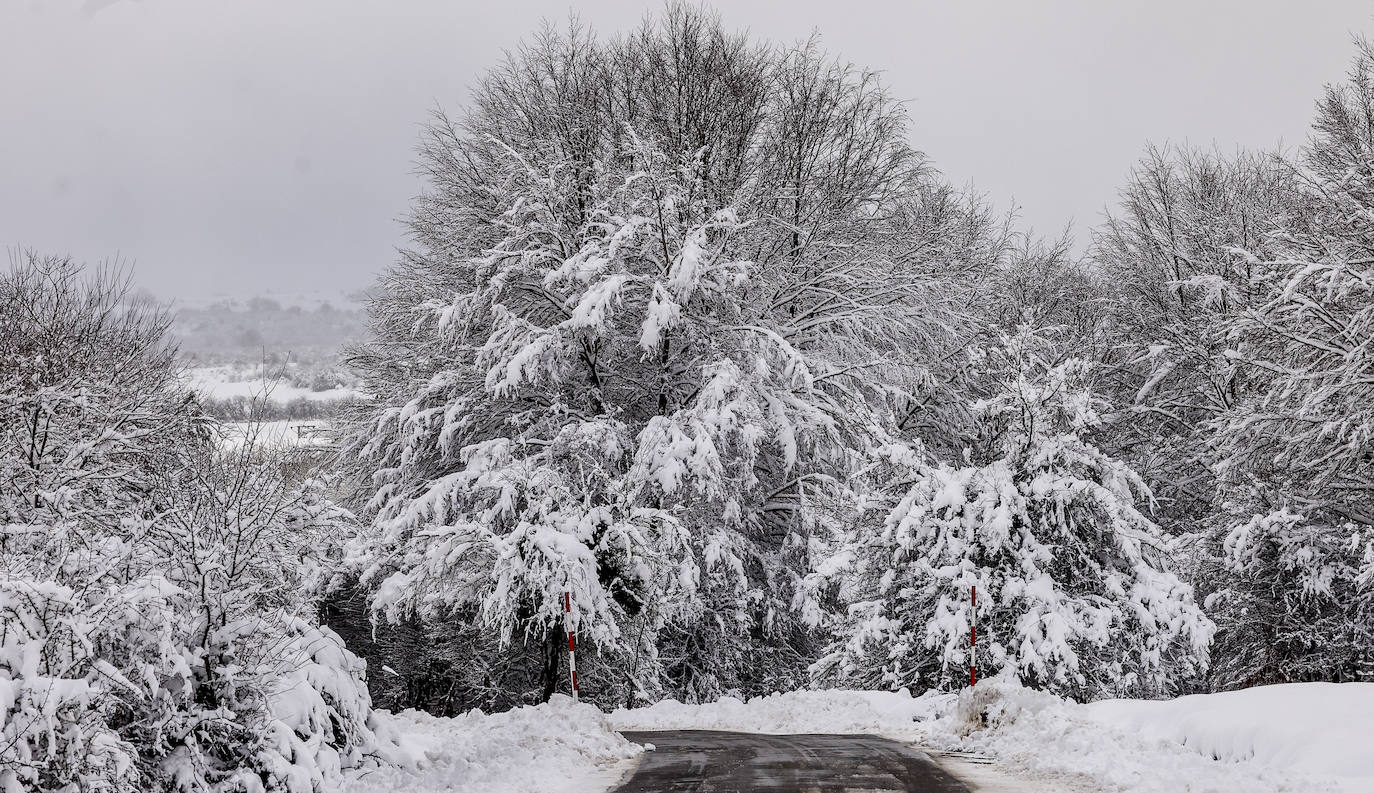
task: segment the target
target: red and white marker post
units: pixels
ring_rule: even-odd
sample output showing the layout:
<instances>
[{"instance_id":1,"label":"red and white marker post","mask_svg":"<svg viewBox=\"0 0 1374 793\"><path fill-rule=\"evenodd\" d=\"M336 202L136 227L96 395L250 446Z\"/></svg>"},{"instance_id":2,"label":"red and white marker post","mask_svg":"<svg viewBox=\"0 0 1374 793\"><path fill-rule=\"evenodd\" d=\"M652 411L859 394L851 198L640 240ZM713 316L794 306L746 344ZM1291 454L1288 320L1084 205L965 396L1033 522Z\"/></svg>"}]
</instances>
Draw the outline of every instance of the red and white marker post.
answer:
<instances>
[{"instance_id":1,"label":"red and white marker post","mask_svg":"<svg viewBox=\"0 0 1374 793\"><path fill-rule=\"evenodd\" d=\"M570 593L565 591L564 603L565 609L565 628L568 638L569 666L573 701L578 702L578 685L575 658L575 633L572 621L570 602Z\"/></svg>"},{"instance_id":2,"label":"red and white marker post","mask_svg":"<svg viewBox=\"0 0 1374 793\"><path fill-rule=\"evenodd\" d=\"M970 685L975 686L977 681L976 668L976 586L971 586L971 645L970 668Z\"/></svg>"}]
</instances>

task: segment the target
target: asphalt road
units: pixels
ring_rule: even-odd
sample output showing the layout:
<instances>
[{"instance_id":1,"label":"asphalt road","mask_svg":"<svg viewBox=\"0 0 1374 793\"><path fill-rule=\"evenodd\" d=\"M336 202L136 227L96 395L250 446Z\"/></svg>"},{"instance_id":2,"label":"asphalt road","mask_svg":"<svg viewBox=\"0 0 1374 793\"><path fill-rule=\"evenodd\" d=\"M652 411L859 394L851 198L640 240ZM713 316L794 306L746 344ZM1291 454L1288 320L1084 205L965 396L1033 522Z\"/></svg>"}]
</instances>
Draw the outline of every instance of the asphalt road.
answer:
<instances>
[{"instance_id":1,"label":"asphalt road","mask_svg":"<svg viewBox=\"0 0 1374 793\"><path fill-rule=\"evenodd\" d=\"M772 735L692 730L682 731L626 732L625 737L634 742L654 744L656 750L646 753L637 771L614 793L865 793L895 791L906 793L969 793L969 788L941 770L928 756L909 746L869 735Z\"/></svg>"}]
</instances>

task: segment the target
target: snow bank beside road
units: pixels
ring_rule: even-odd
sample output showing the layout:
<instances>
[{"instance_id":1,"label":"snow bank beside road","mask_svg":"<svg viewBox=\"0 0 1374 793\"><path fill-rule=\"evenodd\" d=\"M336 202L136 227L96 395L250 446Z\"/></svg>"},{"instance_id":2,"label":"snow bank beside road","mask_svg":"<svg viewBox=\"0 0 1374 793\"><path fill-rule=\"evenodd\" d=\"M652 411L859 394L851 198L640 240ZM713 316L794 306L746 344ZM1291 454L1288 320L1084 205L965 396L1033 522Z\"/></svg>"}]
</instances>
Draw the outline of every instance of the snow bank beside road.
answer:
<instances>
[{"instance_id":1,"label":"snow bank beside road","mask_svg":"<svg viewBox=\"0 0 1374 793\"><path fill-rule=\"evenodd\" d=\"M697 706L668 701L644 708L614 711L609 722L622 730L707 729L770 733L873 733L935 749L969 752L995 758L995 765L972 767L992 779L1010 772L1025 780L1026 788L1064 793L1374 793L1374 684L1296 684L1162 701L1114 700L1082 706L1001 678L990 678L959 694L927 694L915 699L904 693L831 690L790 692L742 701L731 698Z\"/></svg>"},{"instance_id":2,"label":"snow bank beside road","mask_svg":"<svg viewBox=\"0 0 1374 793\"><path fill-rule=\"evenodd\" d=\"M615 784L643 749L613 732L604 714L591 705L574 705L569 697L559 695L549 703L488 715L476 710L454 718L437 718L415 710L398 713L375 712L379 736L397 744L400 764L351 771L343 793L432 793L462 791L489 793L601 793Z\"/></svg>"},{"instance_id":3,"label":"snow bank beside road","mask_svg":"<svg viewBox=\"0 0 1374 793\"><path fill-rule=\"evenodd\" d=\"M442 790L493 793L600 793L611 788L630 768L641 750L613 730L710 729L770 733L871 733L936 748L980 753L998 760L985 773L1011 772L1040 783L1035 789L1080 793L1369 793L1374 790L1374 755L1368 748L1374 732L1374 684L1293 684L1161 701L1111 700L1082 706L993 677L958 695L825 690L789 692L744 701L730 698L698 706L666 701L644 708L616 711L609 716L559 695L549 704L490 715L476 711L448 720L413 711L375 714L379 738L396 743L402 765L352 771L344 793L437 793Z\"/></svg>"},{"instance_id":4,"label":"snow bank beside road","mask_svg":"<svg viewBox=\"0 0 1374 793\"><path fill-rule=\"evenodd\" d=\"M811 690L769 695L744 701L731 697L700 705L688 705L672 700L666 700L644 708L615 710L610 717L611 723L620 730L705 729L777 734L823 733L840 734L876 734L896 738L915 738L922 734L916 721L932 717L954 697L948 694L932 694L915 699L904 691L898 692L831 690Z\"/></svg>"},{"instance_id":5,"label":"snow bank beside road","mask_svg":"<svg viewBox=\"0 0 1374 793\"><path fill-rule=\"evenodd\" d=\"M1064 790L1130 793L1369 793L1374 790L1374 777L1331 777L1330 772L1296 760L1305 753L1287 754L1277 748L1285 742L1341 741L1352 759L1367 753L1372 710L1367 707L1357 721L1320 723L1315 717L1326 704L1299 686L1278 686L1294 691L1251 697L1212 694L1167 701L1108 701L1085 706L997 679L990 679L961 694L954 708L933 725L928 739L933 745L983 753L996 758L1002 767L1043 780L1056 780ZM1289 721L1312 730L1310 736L1280 735ZM1271 751L1250 752L1257 734L1271 738ZM1266 709L1263 699L1274 705L1283 704L1283 709ZM1351 697L1363 697L1362 691L1350 689Z\"/></svg>"},{"instance_id":6,"label":"snow bank beside road","mask_svg":"<svg viewBox=\"0 0 1374 793\"><path fill-rule=\"evenodd\" d=\"M1087 714L1092 720L1136 732L1146 738L1180 745L1191 751L1226 762L1248 761L1271 767L1290 769L1316 776L1331 776L1351 791L1374 791L1374 683L1302 683L1264 686L1239 691L1190 696L1166 701L1110 700L1086 705Z\"/></svg>"}]
</instances>

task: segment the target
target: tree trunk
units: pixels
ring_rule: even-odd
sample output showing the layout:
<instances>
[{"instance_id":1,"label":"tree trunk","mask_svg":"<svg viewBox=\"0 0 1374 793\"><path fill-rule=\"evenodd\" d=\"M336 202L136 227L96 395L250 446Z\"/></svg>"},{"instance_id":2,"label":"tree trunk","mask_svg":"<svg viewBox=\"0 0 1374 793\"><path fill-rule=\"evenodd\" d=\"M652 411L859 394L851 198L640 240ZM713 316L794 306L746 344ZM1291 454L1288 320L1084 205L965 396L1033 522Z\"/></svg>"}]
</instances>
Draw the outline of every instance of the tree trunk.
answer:
<instances>
[{"instance_id":1,"label":"tree trunk","mask_svg":"<svg viewBox=\"0 0 1374 793\"><path fill-rule=\"evenodd\" d=\"M541 703L548 702L556 689L562 646L562 635L558 629L549 629L546 633L542 674L543 689Z\"/></svg>"}]
</instances>

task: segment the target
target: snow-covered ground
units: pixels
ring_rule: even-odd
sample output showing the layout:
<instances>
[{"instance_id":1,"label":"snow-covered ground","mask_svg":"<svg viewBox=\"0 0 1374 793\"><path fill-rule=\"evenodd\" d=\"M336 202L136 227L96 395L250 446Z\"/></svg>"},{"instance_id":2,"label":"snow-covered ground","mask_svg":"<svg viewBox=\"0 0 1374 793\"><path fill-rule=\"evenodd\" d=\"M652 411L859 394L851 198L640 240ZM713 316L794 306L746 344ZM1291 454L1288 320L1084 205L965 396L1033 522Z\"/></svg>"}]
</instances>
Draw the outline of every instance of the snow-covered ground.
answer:
<instances>
[{"instance_id":1,"label":"snow-covered ground","mask_svg":"<svg viewBox=\"0 0 1374 793\"><path fill-rule=\"evenodd\" d=\"M1251 693L1202 695L1164 702L1114 701L1081 705L991 679L964 693L931 724L925 741L933 746L977 752L996 758L1001 770L1055 783L1056 790L1125 793L1367 793L1374 791L1374 762L1355 736L1374 735L1374 687L1347 683L1344 692L1355 702L1351 720L1321 722L1328 701L1309 697L1300 687L1276 686L1270 704L1283 706L1265 709ZM1348 756L1345 777L1337 777L1283 752L1249 752L1243 748L1261 733L1279 741L1340 743ZM1188 714L1209 714L1190 725L1184 721ZM1215 747L1228 744L1232 750L1214 753Z\"/></svg>"},{"instance_id":2,"label":"snow-covered ground","mask_svg":"<svg viewBox=\"0 0 1374 793\"><path fill-rule=\"evenodd\" d=\"M259 370L248 371L243 368L230 365L193 367L187 371L186 378L191 387L215 399L241 398L286 403L299 399L322 402L364 398L356 389L346 387L315 390L291 384L280 379L265 379Z\"/></svg>"},{"instance_id":3,"label":"snow-covered ground","mask_svg":"<svg viewBox=\"0 0 1374 793\"><path fill-rule=\"evenodd\" d=\"M1081 705L992 678L959 695L929 694L914 698L904 692L800 691L742 701L730 698L699 706L669 701L607 715L559 696L550 704L491 715L474 712L451 720L418 713L378 714L382 733L403 748L402 765L353 772L346 793L428 793L443 790L501 793L598 793L609 790L632 769L641 748L622 739L615 730L710 729L770 733L871 733L920 745L935 753L958 752L995 760L990 766L946 756L948 769L986 793L1005 790L1065 793L1372 793L1374 784L1374 684L1293 684L1156 702L1117 700Z\"/></svg>"},{"instance_id":4,"label":"snow-covered ground","mask_svg":"<svg viewBox=\"0 0 1374 793\"><path fill-rule=\"evenodd\" d=\"M703 705L687 705L669 699L644 708L615 710L610 716L611 724L621 730L707 729L776 734L821 733L840 734L877 734L905 740L921 740L928 731L919 723L948 708L955 697L949 694L929 694L916 699L905 693L836 690L793 691L755 698L746 702L729 696Z\"/></svg>"},{"instance_id":5,"label":"snow-covered ground","mask_svg":"<svg viewBox=\"0 0 1374 793\"><path fill-rule=\"evenodd\" d=\"M1111 700L1090 704L1085 709L1090 719L1135 733L1146 739L1183 747L1192 752L1228 763L1250 763L1334 781L1346 791L1374 792L1374 683L1302 683L1258 687L1239 691L1183 697L1168 701Z\"/></svg>"},{"instance_id":6,"label":"snow-covered ground","mask_svg":"<svg viewBox=\"0 0 1374 793\"><path fill-rule=\"evenodd\" d=\"M969 781L986 785L1007 774L1018 775L1045 790L1124 793L1374 793L1374 684L1294 684L1157 702L1120 700L1081 705L994 679L982 681L974 692L911 697L904 693L829 691L803 691L757 698L746 703L730 698L695 707L667 701L643 709L614 711L610 720L619 729L717 729L775 733L872 733L938 750L970 752L996 759L995 766L962 768L988 777Z\"/></svg>"},{"instance_id":7,"label":"snow-covered ground","mask_svg":"<svg viewBox=\"0 0 1374 793\"><path fill-rule=\"evenodd\" d=\"M326 446L332 441L328 434L329 422L321 420L277 420L256 422L222 422L219 426L221 434L220 447L226 450L238 449L243 446L250 433L254 433L254 446L259 449L289 449Z\"/></svg>"},{"instance_id":8,"label":"snow-covered ground","mask_svg":"<svg viewBox=\"0 0 1374 793\"><path fill-rule=\"evenodd\" d=\"M399 764L351 771L343 793L600 793L610 789L632 768L643 747L626 740L613 730L607 718L593 706L573 703L570 698L559 695L549 703L488 715L476 710L455 718L438 718L414 711L391 714L380 710L374 715L380 737L397 744Z\"/></svg>"}]
</instances>

